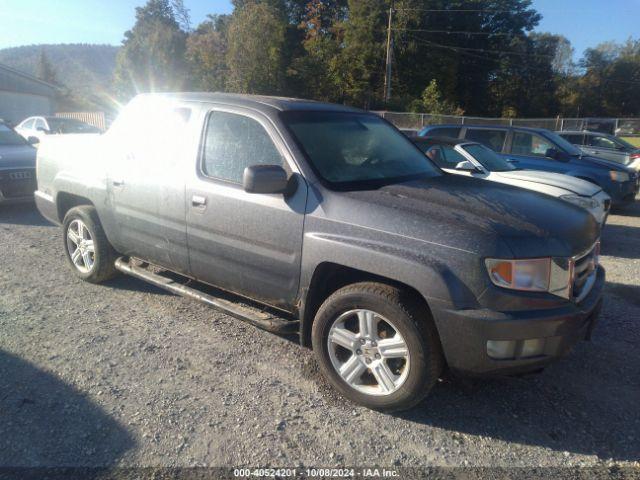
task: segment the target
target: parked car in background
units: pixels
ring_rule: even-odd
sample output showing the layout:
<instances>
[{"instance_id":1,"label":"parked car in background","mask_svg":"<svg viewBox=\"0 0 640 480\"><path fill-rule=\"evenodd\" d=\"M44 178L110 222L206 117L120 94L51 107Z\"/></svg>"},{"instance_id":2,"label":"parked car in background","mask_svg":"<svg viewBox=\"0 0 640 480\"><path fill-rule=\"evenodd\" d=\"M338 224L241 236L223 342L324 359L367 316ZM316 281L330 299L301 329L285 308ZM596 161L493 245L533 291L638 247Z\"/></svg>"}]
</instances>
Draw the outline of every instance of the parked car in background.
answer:
<instances>
[{"instance_id":1,"label":"parked car in background","mask_svg":"<svg viewBox=\"0 0 640 480\"><path fill-rule=\"evenodd\" d=\"M88 282L101 282L121 271L224 310L238 318L271 331L298 332L303 345L312 346L323 374L336 389L353 401L382 411L405 409L419 402L436 383L445 365L453 371L471 374L511 374L539 369L568 352L575 343L589 336L598 315L606 275L598 263L600 227L592 216L577 206L523 189L442 173L412 142L378 115L344 106L302 100L231 94L161 94L136 96L103 136L74 135L51 138L39 148L37 206L46 218L63 226L64 252L73 273ZM197 289L197 280L243 296L243 303ZM262 346L264 362L269 362L268 346ZM177 274L194 281L171 280Z\"/></svg>"},{"instance_id":2,"label":"parked car in background","mask_svg":"<svg viewBox=\"0 0 640 480\"><path fill-rule=\"evenodd\" d=\"M468 176L528 189L552 196L584 208L591 213L600 224L604 226L611 204L611 199L600 187L590 182L562 174L540 171L519 169L489 148L479 143L465 140L442 137L422 137L413 139L415 144L435 163L447 173Z\"/></svg>"},{"instance_id":3,"label":"parked car in background","mask_svg":"<svg viewBox=\"0 0 640 480\"><path fill-rule=\"evenodd\" d=\"M25 138L32 136L42 140L43 136L54 134L73 134L96 133L101 133L100 129L94 126L78 120L60 117L44 116L36 116L25 119L14 129Z\"/></svg>"},{"instance_id":4,"label":"parked car in background","mask_svg":"<svg viewBox=\"0 0 640 480\"><path fill-rule=\"evenodd\" d=\"M640 187L639 174L633 169L614 161L584 155L582 151L555 133L545 129L509 126L439 125L426 127L420 132L420 136L445 136L470 140L481 143L502 155L516 166L525 169L540 170L561 173L583 179L598 185L611 197L612 206L622 206L633 202Z\"/></svg>"},{"instance_id":5,"label":"parked car in background","mask_svg":"<svg viewBox=\"0 0 640 480\"><path fill-rule=\"evenodd\" d=\"M630 167L637 171L640 171L640 148L616 136L598 132L586 131L558 131L557 134L582 150L587 155L614 161Z\"/></svg>"},{"instance_id":6,"label":"parked car in background","mask_svg":"<svg viewBox=\"0 0 640 480\"><path fill-rule=\"evenodd\" d=\"M4 123L0 123L0 204L15 203L29 201L33 201L36 188L36 176L35 172L36 160L36 149L26 140ZM31 143L37 143L37 139L31 138Z\"/></svg>"}]
</instances>

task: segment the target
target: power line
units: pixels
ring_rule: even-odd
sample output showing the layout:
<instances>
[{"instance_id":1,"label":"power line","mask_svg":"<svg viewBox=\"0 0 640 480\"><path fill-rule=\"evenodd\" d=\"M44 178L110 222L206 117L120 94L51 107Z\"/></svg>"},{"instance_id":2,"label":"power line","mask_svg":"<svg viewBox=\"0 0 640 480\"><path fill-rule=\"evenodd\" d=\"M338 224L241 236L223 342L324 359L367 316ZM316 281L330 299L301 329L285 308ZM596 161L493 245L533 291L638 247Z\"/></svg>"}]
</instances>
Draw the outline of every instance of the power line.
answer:
<instances>
[{"instance_id":1,"label":"power line","mask_svg":"<svg viewBox=\"0 0 640 480\"><path fill-rule=\"evenodd\" d=\"M418 29L394 28L394 31L420 32L429 33L457 34L470 35L476 35L499 36L518 36L518 33L495 32L473 31L462 31L440 30Z\"/></svg>"},{"instance_id":2,"label":"power line","mask_svg":"<svg viewBox=\"0 0 640 480\"><path fill-rule=\"evenodd\" d=\"M469 50L490 53L501 52L503 51L477 49L473 49L462 47L458 47L449 45L445 45L423 39L413 38L413 40L428 46L439 48L448 49L467 56L496 63L500 62L499 58L479 55L472 53L470 53L466 50ZM608 82L625 84L636 85L640 85L640 82L624 80L601 78L600 81L604 83ZM547 73L548 70L528 65L526 69ZM520 53L518 52L510 52L513 53ZM521 55L527 55L526 53Z\"/></svg>"},{"instance_id":3,"label":"power line","mask_svg":"<svg viewBox=\"0 0 640 480\"><path fill-rule=\"evenodd\" d=\"M516 55L526 57L555 58L555 55L551 55L537 54L522 52L511 51L501 50L494 50L475 48L454 46L441 44L427 40L417 38L412 36L413 40L419 42L417 43L423 42L430 45L444 48L448 48L453 50L466 51L485 53L505 54L512 55Z\"/></svg>"}]
</instances>

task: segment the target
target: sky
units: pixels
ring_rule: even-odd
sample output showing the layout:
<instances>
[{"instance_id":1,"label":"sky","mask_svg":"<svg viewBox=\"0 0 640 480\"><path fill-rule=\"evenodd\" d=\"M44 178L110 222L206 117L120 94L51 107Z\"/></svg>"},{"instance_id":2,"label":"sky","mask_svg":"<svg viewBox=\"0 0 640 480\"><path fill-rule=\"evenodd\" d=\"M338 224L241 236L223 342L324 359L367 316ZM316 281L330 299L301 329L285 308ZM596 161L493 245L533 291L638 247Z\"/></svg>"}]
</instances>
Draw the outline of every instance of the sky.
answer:
<instances>
[{"instance_id":1,"label":"sky","mask_svg":"<svg viewBox=\"0 0 640 480\"><path fill-rule=\"evenodd\" d=\"M0 0L0 48L43 43L98 43L120 45L124 33L133 25L135 7L144 4L146 0ZM640 40L640 0L533 0L533 5L544 17L536 30L563 34L570 40L576 51L576 58L581 57L584 50L610 39L621 43L631 36ZM207 13L229 13L232 9L230 0L184 0L185 5L190 9L193 24L203 21Z\"/></svg>"}]
</instances>

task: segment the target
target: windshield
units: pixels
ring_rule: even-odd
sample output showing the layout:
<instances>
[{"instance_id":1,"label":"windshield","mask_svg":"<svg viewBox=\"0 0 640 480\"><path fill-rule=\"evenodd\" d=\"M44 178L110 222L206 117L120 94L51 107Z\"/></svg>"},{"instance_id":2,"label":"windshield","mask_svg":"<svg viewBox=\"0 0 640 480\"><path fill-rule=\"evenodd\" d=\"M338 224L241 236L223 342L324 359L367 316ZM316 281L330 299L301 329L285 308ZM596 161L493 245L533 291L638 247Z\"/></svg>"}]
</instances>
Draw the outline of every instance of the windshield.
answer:
<instances>
[{"instance_id":1,"label":"windshield","mask_svg":"<svg viewBox=\"0 0 640 480\"><path fill-rule=\"evenodd\" d=\"M487 170L493 172L498 172L511 171L516 169L512 164L497 154L492 150L480 144L471 144L469 145L462 145L462 148L468 153Z\"/></svg>"},{"instance_id":2,"label":"windshield","mask_svg":"<svg viewBox=\"0 0 640 480\"><path fill-rule=\"evenodd\" d=\"M572 156L581 156L582 154L581 150L576 147L572 144L554 132L548 131L541 132L545 137L553 142L562 150Z\"/></svg>"},{"instance_id":3,"label":"windshield","mask_svg":"<svg viewBox=\"0 0 640 480\"><path fill-rule=\"evenodd\" d=\"M0 124L0 146L12 146L23 145L27 144L23 137L18 134L10 128L3 124Z\"/></svg>"},{"instance_id":4,"label":"windshield","mask_svg":"<svg viewBox=\"0 0 640 480\"><path fill-rule=\"evenodd\" d=\"M69 134L74 133L100 133L99 129L91 125L74 119L58 118L47 118L51 133Z\"/></svg>"},{"instance_id":5,"label":"windshield","mask_svg":"<svg viewBox=\"0 0 640 480\"><path fill-rule=\"evenodd\" d=\"M440 170L435 166L403 135L378 116L369 114L334 112L292 112L283 113L284 120L318 174L326 181L335 186L348 187L367 186L375 184L385 184L426 176L431 177L441 175Z\"/></svg>"}]
</instances>

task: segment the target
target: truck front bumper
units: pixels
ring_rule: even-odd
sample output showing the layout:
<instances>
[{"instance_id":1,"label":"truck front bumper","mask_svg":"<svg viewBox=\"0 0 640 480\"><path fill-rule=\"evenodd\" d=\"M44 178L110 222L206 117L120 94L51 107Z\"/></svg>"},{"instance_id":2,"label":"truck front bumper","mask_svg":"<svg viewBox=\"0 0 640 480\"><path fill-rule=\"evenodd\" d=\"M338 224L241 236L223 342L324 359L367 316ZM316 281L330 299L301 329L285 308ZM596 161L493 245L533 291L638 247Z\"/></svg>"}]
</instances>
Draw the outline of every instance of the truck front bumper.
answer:
<instances>
[{"instance_id":1,"label":"truck front bumper","mask_svg":"<svg viewBox=\"0 0 640 480\"><path fill-rule=\"evenodd\" d=\"M509 375L535 371L567 353L578 341L589 338L594 327L602 304L602 292L605 280L604 269L598 268L596 280L589 294L579 304L569 303L563 307L546 310L527 310L511 312L497 312L490 310L454 310L442 309L433 311L448 366L454 372L470 375Z\"/></svg>"},{"instance_id":2,"label":"truck front bumper","mask_svg":"<svg viewBox=\"0 0 640 480\"><path fill-rule=\"evenodd\" d=\"M633 202L640 189L640 178L636 173L636 176L627 182L616 183L611 191L606 191L611 197L613 206L623 206Z\"/></svg>"},{"instance_id":3,"label":"truck front bumper","mask_svg":"<svg viewBox=\"0 0 640 480\"><path fill-rule=\"evenodd\" d=\"M46 219L55 224L60 224L58 217L57 207L52 196L36 189L34 195L36 206L40 212Z\"/></svg>"}]
</instances>

